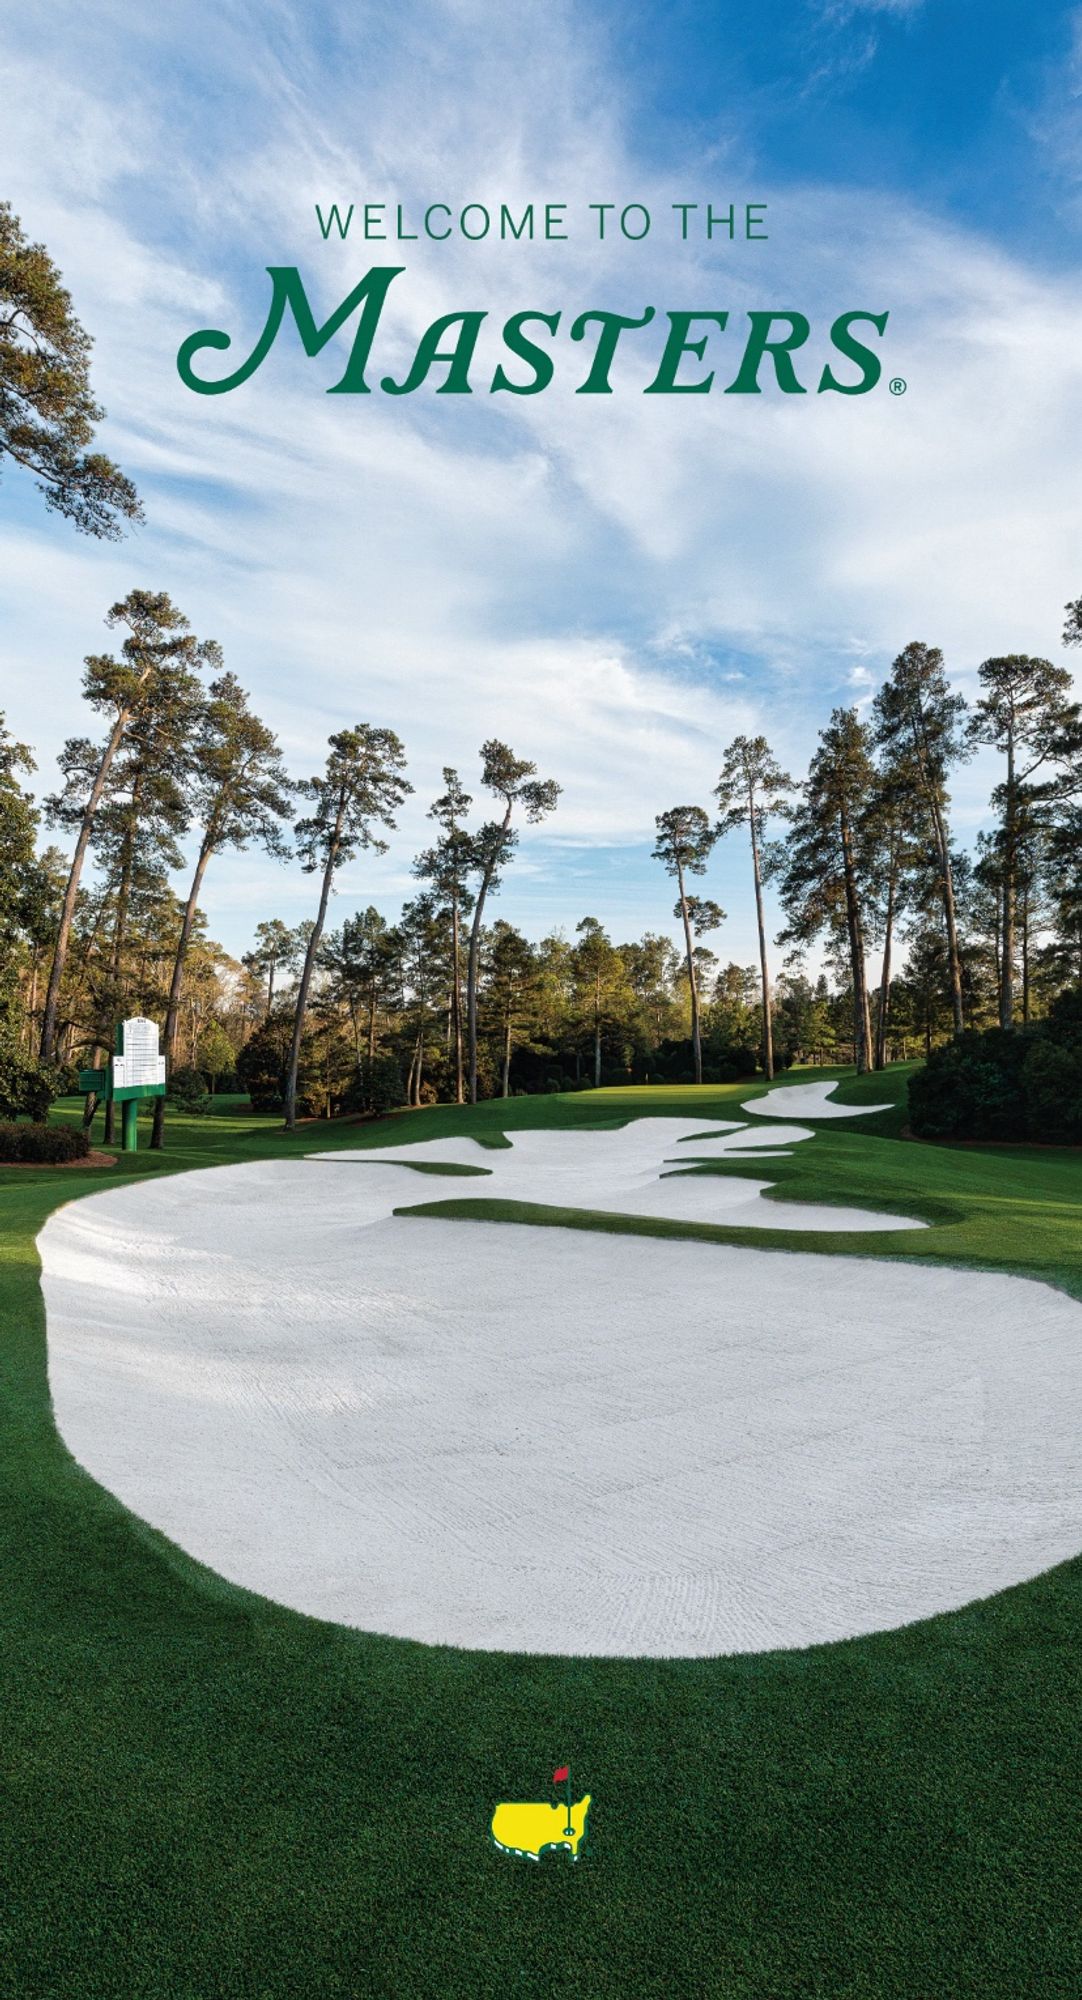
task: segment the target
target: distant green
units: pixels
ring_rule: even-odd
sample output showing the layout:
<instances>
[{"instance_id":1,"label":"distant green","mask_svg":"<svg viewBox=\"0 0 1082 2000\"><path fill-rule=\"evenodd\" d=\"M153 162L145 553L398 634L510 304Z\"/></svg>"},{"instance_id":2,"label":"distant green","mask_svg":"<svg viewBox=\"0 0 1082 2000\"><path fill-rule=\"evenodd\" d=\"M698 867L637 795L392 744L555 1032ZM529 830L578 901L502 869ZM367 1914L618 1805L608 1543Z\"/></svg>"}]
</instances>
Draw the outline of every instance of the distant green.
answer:
<instances>
[{"instance_id":1,"label":"distant green","mask_svg":"<svg viewBox=\"0 0 1082 2000\"><path fill-rule=\"evenodd\" d=\"M51 1424L35 1235L56 1204L134 1176L466 1132L491 1145L522 1126L611 1124L640 1113L731 1117L749 1088L592 1092L410 1113L378 1126L303 1127L294 1140L231 1101L207 1119L170 1113L167 1155L142 1154L109 1172L0 1170L0 1996L29 2000L323 2000L325 1996L669 1995L848 2000L1054 2000L1082 1994L1082 1558L958 1613L870 1639L796 1652L701 1661L581 1660L467 1653L362 1635L304 1619L223 1583L135 1519L73 1463ZM880 1206L934 1221L935 1230L851 1239L634 1222L638 1233L682 1234L836 1254L917 1257L1040 1276L1082 1297L1082 1152L924 1146L902 1138L904 1069L841 1090L842 1096L896 1107L855 1127L825 1125L791 1160L704 1168L768 1178L794 1197ZM498 1798L545 1796L552 1768L568 1759L593 1798L590 1854L575 1868L555 1856L530 1868L493 1850L487 1828ZM435 1211L506 1212L470 1183ZM611 1230L610 1216L573 1220Z\"/></svg>"}]
</instances>

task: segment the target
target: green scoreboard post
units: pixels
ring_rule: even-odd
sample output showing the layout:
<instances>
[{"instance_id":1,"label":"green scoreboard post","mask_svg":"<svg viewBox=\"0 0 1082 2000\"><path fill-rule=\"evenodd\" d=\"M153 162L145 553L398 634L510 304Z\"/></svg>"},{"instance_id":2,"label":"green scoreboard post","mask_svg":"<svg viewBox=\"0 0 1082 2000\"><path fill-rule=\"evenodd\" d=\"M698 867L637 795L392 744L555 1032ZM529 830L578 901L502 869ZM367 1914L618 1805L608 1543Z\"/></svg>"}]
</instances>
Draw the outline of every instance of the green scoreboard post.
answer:
<instances>
[{"instance_id":1,"label":"green scoreboard post","mask_svg":"<svg viewBox=\"0 0 1082 2000\"><path fill-rule=\"evenodd\" d=\"M117 1024L115 1052L107 1069L85 1069L79 1071L79 1088L85 1095L95 1091L122 1107L122 1145L125 1152L137 1150L137 1121L139 1099L165 1096L166 1091L165 1060L159 1053L160 1030L156 1024L143 1017L133 1017Z\"/></svg>"}]
</instances>

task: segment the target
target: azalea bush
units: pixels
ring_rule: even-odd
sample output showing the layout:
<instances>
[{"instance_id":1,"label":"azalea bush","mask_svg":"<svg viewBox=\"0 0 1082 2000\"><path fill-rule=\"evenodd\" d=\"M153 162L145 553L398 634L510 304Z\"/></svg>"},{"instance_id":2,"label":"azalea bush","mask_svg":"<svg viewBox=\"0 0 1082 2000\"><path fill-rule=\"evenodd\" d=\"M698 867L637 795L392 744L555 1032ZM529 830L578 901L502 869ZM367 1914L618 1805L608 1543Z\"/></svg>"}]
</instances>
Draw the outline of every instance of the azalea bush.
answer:
<instances>
[{"instance_id":1,"label":"azalea bush","mask_svg":"<svg viewBox=\"0 0 1082 2000\"><path fill-rule=\"evenodd\" d=\"M5 1022L0 1028L0 1118L28 1117L37 1122L44 1120L52 1100L60 1093L66 1080L64 1071L57 1065L44 1065L21 1048L13 1027Z\"/></svg>"},{"instance_id":2,"label":"azalea bush","mask_svg":"<svg viewBox=\"0 0 1082 2000\"><path fill-rule=\"evenodd\" d=\"M86 1132L72 1127L6 1122L0 1124L0 1163L62 1164L89 1156L89 1141Z\"/></svg>"}]
</instances>

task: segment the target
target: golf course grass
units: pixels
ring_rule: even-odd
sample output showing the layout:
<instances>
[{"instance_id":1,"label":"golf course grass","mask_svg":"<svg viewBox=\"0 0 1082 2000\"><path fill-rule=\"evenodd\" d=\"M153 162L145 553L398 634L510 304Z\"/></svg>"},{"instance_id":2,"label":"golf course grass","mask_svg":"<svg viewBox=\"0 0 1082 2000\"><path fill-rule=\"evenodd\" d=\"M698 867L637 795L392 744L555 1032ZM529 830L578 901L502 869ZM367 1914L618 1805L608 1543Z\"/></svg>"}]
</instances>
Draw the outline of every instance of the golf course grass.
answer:
<instances>
[{"instance_id":1,"label":"golf course grass","mask_svg":"<svg viewBox=\"0 0 1082 2000\"><path fill-rule=\"evenodd\" d=\"M752 2000L806 1996L1074 2000L1082 1985L1082 1557L964 1610L891 1633L805 1651L674 1661L477 1654L374 1637L307 1620L222 1582L136 1520L74 1464L51 1422L35 1237L53 1207L132 1176L465 1133L492 1145L520 1127L594 1125L642 1114L739 1119L746 1086L590 1092L408 1113L376 1125L307 1126L293 1138L232 1100L204 1119L169 1113L168 1150L97 1170L0 1170L0 1995L33 2000L277 2000L367 1995L714 1995ZM536 1210L484 1200L477 1179L417 1187L426 1210L889 1259L910 1257L1042 1278L1082 1298L1082 1151L924 1146L903 1137L905 1068L840 1087L842 1101L893 1104L887 1113L824 1125L786 1161L720 1161L702 1170L770 1179L783 1196L919 1215L934 1228L850 1238ZM497 1800L549 1798L552 1768L567 1761L591 1801L588 1849L577 1867L556 1855L531 1868L495 1851L487 1830Z\"/></svg>"}]
</instances>

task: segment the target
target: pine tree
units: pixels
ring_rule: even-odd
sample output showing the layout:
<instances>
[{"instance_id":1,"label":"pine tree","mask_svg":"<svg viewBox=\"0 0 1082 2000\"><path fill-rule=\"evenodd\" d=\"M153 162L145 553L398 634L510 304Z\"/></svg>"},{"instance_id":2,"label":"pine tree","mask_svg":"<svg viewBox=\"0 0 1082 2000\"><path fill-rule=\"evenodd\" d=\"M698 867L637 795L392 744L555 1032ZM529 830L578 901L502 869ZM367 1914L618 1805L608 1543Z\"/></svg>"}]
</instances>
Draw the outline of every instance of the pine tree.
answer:
<instances>
[{"instance_id":1,"label":"pine tree","mask_svg":"<svg viewBox=\"0 0 1082 2000\"><path fill-rule=\"evenodd\" d=\"M875 784L870 732L853 709L836 709L820 738L800 800L793 811L791 831L779 861L780 896L790 923L780 940L801 949L825 931L834 936L844 933L852 991L854 1058L858 1074L870 1066L872 1043L865 956L865 932L862 886L858 878L860 830Z\"/></svg>"},{"instance_id":2,"label":"pine tree","mask_svg":"<svg viewBox=\"0 0 1082 2000\"><path fill-rule=\"evenodd\" d=\"M1048 833L1043 858L1043 879L1052 910L1053 936L1045 956L1056 983L1082 983L1082 802L1068 797L1059 808Z\"/></svg>"},{"instance_id":3,"label":"pine tree","mask_svg":"<svg viewBox=\"0 0 1082 2000\"><path fill-rule=\"evenodd\" d=\"M885 1067L890 1019L895 937L909 901L912 874L919 855L917 818L911 789L902 772L888 766L879 768L862 822L862 864L875 877L882 933L882 958L874 1037L874 1066L877 1071Z\"/></svg>"},{"instance_id":4,"label":"pine tree","mask_svg":"<svg viewBox=\"0 0 1082 2000\"><path fill-rule=\"evenodd\" d=\"M686 885L687 877L704 875L709 856L718 837L718 829L712 826L705 811L698 806L677 806L657 816L655 822L657 835L652 855L678 883L678 897L673 913L681 919L685 942L685 956L691 1008L691 1034L695 1084L702 1083L702 1043L699 993L695 956L694 916L697 911L714 928L724 917L718 906L689 896Z\"/></svg>"},{"instance_id":5,"label":"pine tree","mask_svg":"<svg viewBox=\"0 0 1082 2000\"><path fill-rule=\"evenodd\" d=\"M518 835L512 824L513 808L520 806L527 822L537 823L555 809L562 788L555 781L536 779L536 764L517 758L509 747L495 738L482 745L482 783L504 806L502 817L484 823L473 840L471 866L478 879L469 943L467 973L468 1067L470 1103L477 1102L478 990L481 930L487 896L499 887L500 872L513 855Z\"/></svg>"},{"instance_id":6,"label":"pine tree","mask_svg":"<svg viewBox=\"0 0 1082 2000\"><path fill-rule=\"evenodd\" d=\"M76 842L61 909L42 1022L41 1058L51 1063L56 1043L61 987L75 907L88 846L118 752L130 730L150 711L163 708L173 687L179 699L186 696L198 671L219 661L216 643L197 640L167 594L136 590L107 613L106 625L127 628L119 660L109 655L88 656L82 692L92 708L111 718L105 744L96 747L83 738L67 743L59 761L68 781L63 793L46 802L51 820L77 826Z\"/></svg>"},{"instance_id":7,"label":"pine tree","mask_svg":"<svg viewBox=\"0 0 1082 2000\"><path fill-rule=\"evenodd\" d=\"M0 463L6 455L34 476L49 508L72 520L79 529L96 537L118 538L124 521L142 520L142 510L133 485L103 453L90 451L94 429L104 414L93 398L89 380L90 339L75 316L70 297L44 246L27 240L9 202L0 202Z\"/></svg>"},{"instance_id":8,"label":"pine tree","mask_svg":"<svg viewBox=\"0 0 1082 2000\"><path fill-rule=\"evenodd\" d=\"M607 1017L607 1002L624 975L623 961L600 923L594 917L585 917L575 926L579 943L573 948L572 958L575 978L586 999L592 1048L593 1087L600 1088L602 1068L602 1029Z\"/></svg>"},{"instance_id":9,"label":"pine tree","mask_svg":"<svg viewBox=\"0 0 1082 2000\"><path fill-rule=\"evenodd\" d=\"M648 932L639 940L619 945L619 949L630 987L643 1017L645 1043L654 1048L674 1032L674 988L680 962L676 947L668 936Z\"/></svg>"},{"instance_id":10,"label":"pine tree","mask_svg":"<svg viewBox=\"0 0 1082 2000\"><path fill-rule=\"evenodd\" d=\"M18 909L18 919L25 948L26 960L23 982L23 1045L28 1056L38 1042L37 1016L39 993L43 972L48 963L56 933L68 870L67 859L59 848L51 846L33 856L20 871L22 886ZM0 854L5 852L13 858L9 865L14 873L19 850L17 831L12 825L7 831L7 839L0 837Z\"/></svg>"},{"instance_id":11,"label":"pine tree","mask_svg":"<svg viewBox=\"0 0 1082 2000\"><path fill-rule=\"evenodd\" d=\"M490 1019L499 1051L501 1097L505 1099L510 1095L510 1071L517 1030L536 997L539 983L539 968L533 947L517 929L502 920L498 920L484 936L483 971L484 985L483 1006Z\"/></svg>"},{"instance_id":12,"label":"pine tree","mask_svg":"<svg viewBox=\"0 0 1082 2000\"><path fill-rule=\"evenodd\" d=\"M13 740L0 713L0 1010L7 1011L16 992L28 898L32 895L38 815L31 799L20 784L19 773L30 773L36 768L29 747Z\"/></svg>"},{"instance_id":13,"label":"pine tree","mask_svg":"<svg viewBox=\"0 0 1082 2000\"><path fill-rule=\"evenodd\" d=\"M325 924L330 895L338 869L361 850L386 851L386 845L373 830L379 826L394 827L396 810L412 789L401 774L406 760L402 745L394 731L365 723L331 735L325 772L304 782L297 788L312 802L313 812L296 823L297 848L307 872L321 872L321 890L317 916L309 938L298 990L285 1090L285 1129L295 1130L298 1066L312 975Z\"/></svg>"},{"instance_id":14,"label":"pine tree","mask_svg":"<svg viewBox=\"0 0 1082 2000\"><path fill-rule=\"evenodd\" d=\"M999 993L999 1025L1006 1030L1014 1025L1017 903L1022 847L1041 797L1038 774L1055 765L1063 754L1079 711L1071 699L1071 674L1046 660L1021 654L986 659L978 670L983 693L970 725L973 741L995 747L1006 759L1005 777L993 796L1001 815L999 851L1002 916ZM1044 798L1052 796L1054 787L1045 787Z\"/></svg>"},{"instance_id":15,"label":"pine tree","mask_svg":"<svg viewBox=\"0 0 1082 2000\"><path fill-rule=\"evenodd\" d=\"M409 1049L406 1082L406 1102L413 1106L421 1105L429 1025L439 1001L448 969L445 950L445 913L436 896L427 891L404 903L394 934L394 952L401 975L404 998L404 1011L408 1019Z\"/></svg>"},{"instance_id":16,"label":"pine tree","mask_svg":"<svg viewBox=\"0 0 1082 2000\"><path fill-rule=\"evenodd\" d=\"M292 930L279 918L261 921L256 927L254 948L241 959L243 964L254 976L267 980L267 989L263 1020L269 1020L273 1012L275 988L279 973L288 973L296 971L304 946L298 932Z\"/></svg>"},{"instance_id":17,"label":"pine tree","mask_svg":"<svg viewBox=\"0 0 1082 2000\"><path fill-rule=\"evenodd\" d=\"M396 931L373 905L345 920L340 932L327 936L320 950L320 964L330 972L336 989L349 1014L357 1064L362 1058L358 1008L363 1008L366 1019L365 1059L371 1064L375 1058L379 1009L397 994L401 983L399 940Z\"/></svg>"},{"instance_id":18,"label":"pine tree","mask_svg":"<svg viewBox=\"0 0 1082 2000\"><path fill-rule=\"evenodd\" d=\"M290 810L292 787L284 769L277 741L270 728L249 710L247 695L231 672L212 681L191 749L191 797L193 821L199 833L199 845L174 957L166 1012L164 1046L167 1067L173 1063L187 954L206 870L212 856L228 848L244 848L255 839L269 854L283 858L288 851L281 835L281 823ZM151 1148L160 1149L164 1141L165 1099L155 1099Z\"/></svg>"},{"instance_id":19,"label":"pine tree","mask_svg":"<svg viewBox=\"0 0 1082 2000\"><path fill-rule=\"evenodd\" d=\"M180 866L183 858L176 842L188 825L187 784L190 740L197 727L203 689L194 673L176 671L155 681L154 692L133 723L116 758L90 840L97 867L111 894L112 936L96 1009L102 1052L112 1047L115 1022L127 1011L126 955L133 901L164 892L169 871ZM103 1141L108 1147L114 1140L115 1108L111 1099L106 1102Z\"/></svg>"},{"instance_id":20,"label":"pine tree","mask_svg":"<svg viewBox=\"0 0 1082 2000\"><path fill-rule=\"evenodd\" d=\"M465 1073L461 965L461 923L473 907L473 898L467 886L467 877L475 858L473 844L465 824L472 802L453 767L443 767L445 793L435 801L428 814L440 826L442 837L434 848L424 850L414 863L414 873L431 883L436 893L446 904L450 925L450 1032L455 1064L455 1103L465 1102Z\"/></svg>"},{"instance_id":21,"label":"pine tree","mask_svg":"<svg viewBox=\"0 0 1082 2000\"><path fill-rule=\"evenodd\" d=\"M969 754L969 740L964 725L966 707L963 697L950 691L940 650L914 641L894 661L890 675L874 702L875 737L889 767L920 803L933 841L938 869L946 938L954 1029L959 1034L964 1026L962 981L950 839L948 777L953 766Z\"/></svg>"},{"instance_id":22,"label":"pine tree","mask_svg":"<svg viewBox=\"0 0 1082 2000\"><path fill-rule=\"evenodd\" d=\"M771 996L762 887L762 851L767 821L785 811L787 801L794 788L792 779L777 763L764 736L752 738L740 735L728 746L715 794L721 810L720 835L743 826L748 829L751 850L761 972L761 1041L763 1068L768 1080L774 1076Z\"/></svg>"}]
</instances>

